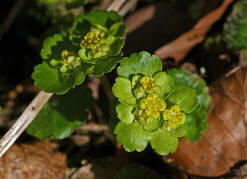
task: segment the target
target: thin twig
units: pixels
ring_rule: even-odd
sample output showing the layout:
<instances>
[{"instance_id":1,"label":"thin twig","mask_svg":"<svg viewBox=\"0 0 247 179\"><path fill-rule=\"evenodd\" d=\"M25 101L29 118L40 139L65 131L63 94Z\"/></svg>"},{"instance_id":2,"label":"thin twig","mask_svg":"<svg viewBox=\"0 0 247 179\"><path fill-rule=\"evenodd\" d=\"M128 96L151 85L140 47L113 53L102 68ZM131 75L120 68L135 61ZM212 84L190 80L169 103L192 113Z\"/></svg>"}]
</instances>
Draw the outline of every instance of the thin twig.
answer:
<instances>
[{"instance_id":1,"label":"thin twig","mask_svg":"<svg viewBox=\"0 0 247 179\"><path fill-rule=\"evenodd\" d=\"M22 114L17 120L16 122L8 131L0 141L0 157L2 156L15 141L22 133L26 128L32 121L42 108L45 103L49 100L52 95L52 93L47 93L43 91L40 91L36 97L33 100Z\"/></svg>"},{"instance_id":2,"label":"thin twig","mask_svg":"<svg viewBox=\"0 0 247 179\"><path fill-rule=\"evenodd\" d=\"M20 11L23 7L26 1L27 0L18 0L14 5L10 11L4 22L0 25L0 40L1 40L3 36L8 30L11 25L14 21L14 20Z\"/></svg>"},{"instance_id":3,"label":"thin twig","mask_svg":"<svg viewBox=\"0 0 247 179\"><path fill-rule=\"evenodd\" d=\"M131 0L127 2L121 9L120 11L119 9L119 14L123 16L127 14L130 9L131 9L136 5L137 1L138 0Z\"/></svg>"},{"instance_id":4,"label":"thin twig","mask_svg":"<svg viewBox=\"0 0 247 179\"><path fill-rule=\"evenodd\" d=\"M112 11L110 10L119 11L121 7L125 2L127 0L116 0L114 1L113 1L107 9L107 11Z\"/></svg>"}]
</instances>

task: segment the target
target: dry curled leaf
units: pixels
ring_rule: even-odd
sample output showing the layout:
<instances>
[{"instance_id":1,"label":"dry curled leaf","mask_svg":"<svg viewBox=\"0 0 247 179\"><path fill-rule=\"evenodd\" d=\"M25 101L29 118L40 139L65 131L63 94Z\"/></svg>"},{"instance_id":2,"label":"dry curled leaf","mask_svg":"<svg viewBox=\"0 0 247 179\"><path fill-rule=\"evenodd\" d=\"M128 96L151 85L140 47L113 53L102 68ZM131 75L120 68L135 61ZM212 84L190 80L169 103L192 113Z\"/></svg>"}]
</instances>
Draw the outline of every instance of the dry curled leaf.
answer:
<instances>
[{"instance_id":1,"label":"dry curled leaf","mask_svg":"<svg viewBox=\"0 0 247 179\"><path fill-rule=\"evenodd\" d=\"M163 59L169 57L174 58L177 63L182 60L184 59L184 58L189 52L192 48L204 40L205 36L207 33L211 28L213 24L219 20L227 9L228 7L234 0L224 0L224 1L221 6L205 16L201 18L193 28L189 31L178 37L178 38L162 47L158 49L155 53Z\"/></svg>"},{"instance_id":2,"label":"dry curled leaf","mask_svg":"<svg viewBox=\"0 0 247 179\"><path fill-rule=\"evenodd\" d=\"M211 109L208 114L208 129L201 140L193 143L183 139L180 142L177 152L169 156L180 166L186 169L191 174L205 176L218 176L227 173L231 167L233 167L238 161L247 160L247 87L247 68L243 68L227 77L224 76L213 83L210 88L211 98L212 96Z\"/></svg>"},{"instance_id":3,"label":"dry curled leaf","mask_svg":"<svg viewBox=\"0 0 247 179\"><path fill-rule=\"evenodd\" d=\"M51 145L48 141L41 141L43 142L38 142L34 144L28 144L14 145L6 152L4 156L0 158L0 179L60 179L64 178L67 169L66 162L66 156L59 152L54 152Z\"/></svg>"}]
</instances>

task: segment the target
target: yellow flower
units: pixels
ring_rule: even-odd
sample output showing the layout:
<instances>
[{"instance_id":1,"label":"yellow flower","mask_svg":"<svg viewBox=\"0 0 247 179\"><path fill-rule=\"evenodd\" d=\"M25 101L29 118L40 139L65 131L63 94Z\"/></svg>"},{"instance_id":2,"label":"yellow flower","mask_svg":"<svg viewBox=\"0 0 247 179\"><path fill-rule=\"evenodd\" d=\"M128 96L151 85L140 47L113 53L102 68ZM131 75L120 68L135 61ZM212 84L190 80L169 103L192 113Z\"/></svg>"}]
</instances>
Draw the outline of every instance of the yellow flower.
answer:
<instances>
[{"instance_id":1,"label":"yellow flower","mask_svg":"<svg viewBox=\"0 0 247 179\"><path fill-rule=\"evenodd\" d=\"M152 81L150 77L145 77L147 76L143 77L140 81L141 84L143 88L146 93L151 93L155 92L156 88L156 86L153 80Z\"/></svg>"},{"instance_id":2,"label":"yellow flower","mask_svg":"<svg viewBox=\"0 0 247 179\"><path fill-rule=\"evenodd\" d=\"M148 94L148 96L140 101L139 104L140 108L144 110L144 113L148 116L150 116L156 118L160 117L160 112L164 111L166 108L166 103L164 99L159 98L157 94L151 93L153 94Z\"/></svg>"},{"instance_id":3,"label":"yellow flower","mask_svg":"<svg viewBox=\"0 0 247 179\"><path fill-rule=\"evenodd\" d=\"M163 118L166 122L167 120L168 128L166 129L171 130L171 128L176 128L178 125L183 124L184 124L186 117L184 113L182 112L180 112L180 110L179 106L175 105L170 108L171 109L166 109L163 114Z\"/></svg>"},{"instance_id":4,"label":"yellow flower","mask_svg":"<svg viewBox=\"0 0 247 179\"><path fill-rule=\"evenodd\" d=\"M81 46L82 46L87 49L90 49L92 53L94 53L101 52L102 50L102 49L99 44L100 44L101 40L100 35L97 33L93 31L88 32L85 36L84 36L82 41L81 42Z\"/></svg>"}]
</instances>

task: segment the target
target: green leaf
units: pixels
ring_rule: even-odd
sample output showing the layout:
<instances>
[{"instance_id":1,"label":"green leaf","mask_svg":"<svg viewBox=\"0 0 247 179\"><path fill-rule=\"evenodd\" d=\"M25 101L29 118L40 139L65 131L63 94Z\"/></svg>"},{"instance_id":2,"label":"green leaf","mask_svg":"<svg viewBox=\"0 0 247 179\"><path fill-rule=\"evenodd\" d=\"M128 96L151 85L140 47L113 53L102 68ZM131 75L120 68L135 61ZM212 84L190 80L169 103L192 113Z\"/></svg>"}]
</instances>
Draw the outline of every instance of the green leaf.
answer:
<instances>
[{"instance_id":1,"label":"green leaf","mask_svg":"<svg viewBox=\"0 0 247 179\"><path fill-rule=\"evenodd\" d=\"M111 26L110 30L110 34L114 36L116 36L123 37L125 34L127 30L126 24L125 26L122 22L117 22L119 23L115 23L115 24Z\"/></svg>"},{"instance_id":2,"label":"green leaf","mask_svg":"<svg viewBox=\"0 0 247 179\"><path fill-rule=\"evenodd\" d=\"M121 144L122 144L126 151L131 152L135 150L139 152L144 150L146 147L150 139L150 132L147 131L143 129L143 125L136 121L135 121L128 125L122 122L119 122L115 129L114 133L117 135L117 141Z\"/></svg>"},{"instance_id":3,"label":"green leaf","mask_svg":"<svg viewBox=\"0 0 247 179\"><path fill-rule=\"evenodd\" d=\"M81 66L76 69L71 73L62 73L57 69L53 68L50 66L45 62L43 62L43 63L36 66L32 75L32 77L35 81L34 83L36 87L40 88L47 92L58 94L63 94L69 91L70 89L75 87L75 85L79 85L80 84L84 81L85 77L84 68L87 68Z\"/></svg>"},{"instance_id":4,"label":"green leaf","mask_svg":"<svg viewBox=\"0 0 247 179\"><path fill-rule=\"evenodd\" d=\"M158 93L160 97L164 97L165 95L166 94L172 92L173 88L173 78L165 73L166 72L158 72L158 73L154 75L153 80L154 78L155 83L158 87L157 89L157 93Z\"/></svg>"},{"instance_id":5,"label":"green leaf","mask_svg":"<svg viewBox=\"0 0 247 179\"><path fill-rule=\"evenodd\" d=\"M114 56L116 57L111 57L104 59L100 59L94 66L93 72L90 74L95 76L97 77L100 77L104 75L104 73L108 73L112 71L120 61L121 60L121 56Z\"/></svg>"},{"instance_id":6,"label":"green leaf","mask_svg":"<svg viewBox=\"0 0 247 179\"><path fill-rule=\"evenodd\" d=\"M194 89L184 86L180 86L176 88L172 94L168 99L168 101L172 102L174 104L178 105L182 111L186 112L184 113L189 113L193 111L197 107L198 103L196 95L196 91Z\"/></svg>"},{"instance_id":7,"label":"green leaf","mask_svg":"<svg viewBox=\"0 0 247 179\"><path fill-rule=\"evenodd\" d=\"M117 104L116 110L118 114L118 118L123 122L127 124L131 124L133 121L135 117L134 118L133 112L134 106L129 105L119 104L118 106Z\"/></svg>"},{"instance_id":8,"label":"green leaf","mask_svg":"<svg viewBox=\"0 0 247 179\"><path fill-rule=\"evenodd\" d=\"M176 128L171 131L171 135L175 137L182 137L186 135L187 135L188 131L188 130L187 126L183 124L184 125L180 125L176 127Z\"/></svg>"},{"instance_id":9,"label":"green leaf","mask_svg":"<svg viewBox=\"0 0 247 179\"><path fill-rule=\"evenodd\" d=\"M120 77L118 77L114 80L117 82L113 85L112 90L114 95L119 98L120 103L122 103L128 105L134 105L136 104L136 100L133 95L131 90L131 83L128 79Z\"/></svg>"},{"instance_id":10,"label":"green leaf","mask_svg":"<svg viewBox=\"0 0 247 179\"><path fill-rule=\"evenodd\" d=\"M41 51L41 56L43 59L47 59L51 58L52 54L52 47L56 46L59 42L63 42L63 39L62 35L58 34L54 34L54 35L45 39L43 43L43 47ZM54 51L58 51L57 49Z\"/></svg>"},{"instance_id":11,"label":"green leaf","mask_svg":"<svg viewBox=\"0 0 247 179\"><path fill-rule=\"evenodd\" d=\"M144 74L144 75L152 77L154 73L162 70L162 63L160 59L157 55L152 55L152 56L147 52L140 52L139 54L135 53L130 56L123 59L120 64L120 68L119 66L117 70L119 76L121 76L129 78L130 75L133 74Z\"/></svg>"},{"instance_id":12,"label":"green leaf","mask_svg":"<svg viewBox=\"0 0 247 179\"><path fill-rule=\"evenodd\" d=\"M188 129L188 133L189 134L185 135L185 138L192 142L196 141L200 139L201 139L203 132L205 132L207 128L207 115L206 111L202 107L198 107L197 110L196 110L191 113L186 115L186 124Z\"/></svg>"},{"instance_id":13,"label":"green leaf","mask_svg":"<svg viewBox=\"0 0 247 179\"><path fill-rule=\"evenodd\" d=\"M84 19L89 21L92 24L98 24L109 29L114 24L122 21L122 16L118 15L119 14L115 11L98 10L94 10L84 15L78 16L78 20L80 21L84 20Z\"/></svg>"},{"instance_id":14,"label":"green leaf","mask_svg":"<svg viewBox=\"0 0 247 179\"><path fill-rule=\"evenodd\" d=\"M147 118L147 125L144 125L144 129L148 131L153 131L158 129L161 125L161 123L160 118L154 118L151 117Z\"/></svg>"},{"instance_id":15,"label":"green leaf","mask_svg":"<svg viewBox=\"0 0 247 179\"><path fill-rule=\"evenodd\" d=\"M116 106L118 105L118 102L116 98L115 98L113 102L113 103L110 104L110 115L109 122L109 126L112 132L114 132L114 130L119 121L116 110Z\"/></svg>"},{"instance_id":16,"label":"green leaf","mask_svg":"<svg viewBox=\"0 0 247 179\"><path fill-rule=\"evenodd\" d=\"M178 141L177 137L173 137L168 131L160 129L158 129L158 130L152 133L152 137L150 143L153 149L155 149L158 154L161 155L167 155L168 153L172 153L176 151L178 145Z\"/></svg>"},{"instance_id":17,"label":"green leaf","mask_svg":"<svg viewBox=\"0 0 247 179\"><path fill-rule=\"evenodd\" d=\"M68 93L64 95L54 95L44 106L31 124L27 127L27 133L40 139L48 139L53 136L58 139L63 139L71 135L75 128L79 127L84 124L88 117L88 112L87 114L86 109L90 109L93 107L94 101L91 95L91 90L83 86L79 86Z\"/></svg>"},{"instance_id":18,"label":"green leaf","mask_svg":"<svg viewBox=\"0 0 247 179\"><path fill-rule=\"evenodd\" d=\"M174 81L174 86L176 87L181 86L181 85L190 87L196 90L198 102L200 105L208 111L210 108L210 103L211 99L209 95L207 93L207 87L208 89L206 82L199 76L195 74L191 74L187 71L182 69L172 69L167 71L168 74L173 77Z\"/></svg>"},{"instance_id":19,"label":"green leaf","mask_svg":"<svg viewBox=\"0 0 247 179\"><path fill-rule=\"evenodd\" d=\"M110 45L110 49L108 53L106 54L109 56L115 56L120 54L121 52L122 47L123 49L124 44L124 40L122 39L117 39Z\"/></svg>"}]
</instances>

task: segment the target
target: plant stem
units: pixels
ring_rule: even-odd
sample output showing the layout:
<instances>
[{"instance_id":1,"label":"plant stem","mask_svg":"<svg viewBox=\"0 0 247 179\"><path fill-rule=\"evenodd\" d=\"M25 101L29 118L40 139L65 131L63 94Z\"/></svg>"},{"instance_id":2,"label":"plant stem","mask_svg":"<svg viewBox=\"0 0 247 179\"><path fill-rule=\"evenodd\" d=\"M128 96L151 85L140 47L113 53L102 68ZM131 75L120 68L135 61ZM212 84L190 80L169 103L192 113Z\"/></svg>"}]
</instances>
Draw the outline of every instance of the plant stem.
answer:
<instances>
[{"instance_id":1,"label":"plant stem","mask_svg":"<svg viewBox=\"0 0 247 179\"><path fill-rule=\"evenodd\" d=\"M17 120L16 122L8 131L0 141L0 157L2 156L15 141L22 133L26 128L33 120L42 108L44 104L48 101L53 94L51 93L47 93L43 91L40 91L36 97L33 100L22 114Z\"/></svg>"},{"instance_id":2,"label":"plant stem","mask_svg":"<svg viewBox=\"0 0 247 179\"><path fill-rule=\"evenodd\" d=\"M114 98L111 87L109 80L108 80L106 75L104 75L104 76L100 78L101 82L102 85L106 94L108 99L110 102L111 104L114 100Z\"/></svg>"}]
</instances>

